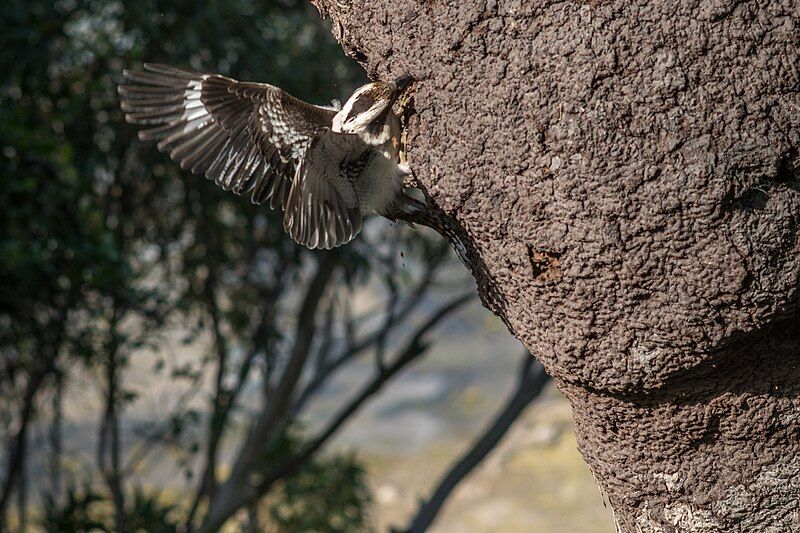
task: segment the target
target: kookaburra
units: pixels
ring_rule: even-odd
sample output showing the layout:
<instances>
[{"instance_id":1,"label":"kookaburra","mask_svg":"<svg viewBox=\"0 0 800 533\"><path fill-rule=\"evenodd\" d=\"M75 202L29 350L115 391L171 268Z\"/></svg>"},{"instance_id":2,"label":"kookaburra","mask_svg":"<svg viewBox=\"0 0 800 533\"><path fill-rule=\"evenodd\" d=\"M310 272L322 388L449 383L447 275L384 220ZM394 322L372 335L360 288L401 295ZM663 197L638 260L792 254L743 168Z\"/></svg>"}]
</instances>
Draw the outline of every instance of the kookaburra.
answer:
<instances>
[{"instance_id":1,"label":"kookaburra","mask_svg":"<svg viewBox=\"0 0 800 533\"><path fill-rule=\"evenodd\" d=\"M144 71L124 71L128 84L118 87L123 112L130 123L152 126L139 132L140 140L158 140L158 149L169 154L184 169L207 176L224 189L239 194L250 193L252 202L284 210L283 227L294 240L310 248L329 249L347 243L360 232L365 214L376 213L390 219L431 226L450 240L463 260L463 249L457 237L421 202L404 194L403 179L408 171L399 158L401 128L399 119L393 108L395 101L414 80L407 75L390 82L377 81L358 88L341 108L308 104L269 84L242 82L217 74L209 74L158 64L144 64Z\"/></svg>"}]
</instances>

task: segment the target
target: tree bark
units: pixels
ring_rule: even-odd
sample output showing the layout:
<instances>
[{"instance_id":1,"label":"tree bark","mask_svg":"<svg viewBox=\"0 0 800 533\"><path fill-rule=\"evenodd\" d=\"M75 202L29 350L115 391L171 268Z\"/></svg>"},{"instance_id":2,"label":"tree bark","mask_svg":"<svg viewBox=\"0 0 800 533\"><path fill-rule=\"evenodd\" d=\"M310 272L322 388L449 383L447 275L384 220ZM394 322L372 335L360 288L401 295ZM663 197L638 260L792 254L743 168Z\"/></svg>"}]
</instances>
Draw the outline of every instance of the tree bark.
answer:
<instances>
[{"instance_id":1,"label":"tree bark","mask_svg":"<svg viewBox=\"0 0 800 533\"><path fill-rule=\"evenodd\" d=\"M407 156L424 192L467 242L482 300L542 362L572 403L580 449L611 503L621 531L792 531L800 527L800 304L800 178L800 0L618 0L530 1L316 0L319 10L333 21L334 34L373 78L391 79L407 72L417 79L408 113Z\"/></svg>"}]
</instances>

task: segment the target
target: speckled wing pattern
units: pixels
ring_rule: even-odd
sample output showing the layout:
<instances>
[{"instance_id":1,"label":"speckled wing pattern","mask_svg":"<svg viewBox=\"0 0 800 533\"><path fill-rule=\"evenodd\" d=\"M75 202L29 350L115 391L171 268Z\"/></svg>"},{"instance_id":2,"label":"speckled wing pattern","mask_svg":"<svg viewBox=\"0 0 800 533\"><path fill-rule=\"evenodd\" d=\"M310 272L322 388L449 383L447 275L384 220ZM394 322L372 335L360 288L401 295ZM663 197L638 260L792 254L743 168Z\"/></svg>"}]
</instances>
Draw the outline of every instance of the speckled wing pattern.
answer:
<instances>
[{"instance_id":1,"label":"speckled wing pattern","mask_svg":"<svg viewBox=\"0 0 800 533\"><path fill-rule=\"evenodd\" d=\"M312 248L329 249L351 241L361 231L363 218L354 182L371 157L376 153L355 134L337 133L325 128L311 140L306 155L301 161L285 207L284 228L297 242L301 242Z\"/></svg>"},{"instance_id":2,"label":"speckled wing pattern","mask_svg":"<svg viewBox=\"0 0 800 533\"><path fill-rule=\"evenodd\" d=\"M140 140L156 140L158 149L167 153L184 168L212 179L221 187L240 195L250 193L252 201L257 204L268 202L272 209L284 208L302 168L323 171L318 163L303 165L303 160L312 153L312 142L321 131L329 131L336 111L308 104L269 84L242 82L216 74L207 74L160 64L145 64L143 71L125 71L126 84L119 87L121 107L129 123L152 126L139 132ZM314 206L315 212L299 211L313 216L309 218L294 218L284 223L295 240L312 248L335 247L351 239L360 228L360 212L356 223L349 191L344 192L347 199L337 197L336 185L316 182L307 169L295 196L297 205ZM308 224L323 223L335 234L320 233ZM323 200L305 198L309 194L324 194ZM344 212L327 213L338 208Z\"/></svg>"}]
</instances>

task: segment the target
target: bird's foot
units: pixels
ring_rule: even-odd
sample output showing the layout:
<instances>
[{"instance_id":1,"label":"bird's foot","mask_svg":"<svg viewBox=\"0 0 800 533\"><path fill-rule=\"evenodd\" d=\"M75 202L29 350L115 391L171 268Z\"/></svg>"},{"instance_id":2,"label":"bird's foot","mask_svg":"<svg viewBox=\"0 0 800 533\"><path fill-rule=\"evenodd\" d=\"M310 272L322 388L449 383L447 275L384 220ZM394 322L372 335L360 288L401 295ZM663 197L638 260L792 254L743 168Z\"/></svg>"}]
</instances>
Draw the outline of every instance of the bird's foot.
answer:
<instances>
[{"instance_id":1,"label":"bird's foot","mask_svg":"<svg viewBox=\"0 0 800 533\"><path fill-rule=\"evenodd\" d=\"M468 257L466 247L458 236L451 234L448 239L451 246L456 253L459 259L462 263L471 273L475 273L473 266Z\"/></svg>"}]
</instances>

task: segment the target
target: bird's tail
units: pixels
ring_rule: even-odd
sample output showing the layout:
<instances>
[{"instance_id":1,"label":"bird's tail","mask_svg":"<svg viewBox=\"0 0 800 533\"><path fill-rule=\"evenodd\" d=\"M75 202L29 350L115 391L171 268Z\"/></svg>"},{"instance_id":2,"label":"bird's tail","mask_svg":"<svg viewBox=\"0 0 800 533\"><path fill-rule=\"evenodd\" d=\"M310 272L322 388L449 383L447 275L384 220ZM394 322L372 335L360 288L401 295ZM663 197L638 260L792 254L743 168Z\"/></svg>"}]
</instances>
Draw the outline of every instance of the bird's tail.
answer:
<instances>
[{"instance_id":1,"label":"bird's tail","mask_svg":"<svg viewBox=\"0 0 800 533\"><path fill-rule=\"evenodd\" d=\"M463 264L472 272L474 272L473 267L468 257L466 248L460 236L437 216L433 213L427 205L407 195L403 195L403 201L392 214L389 218L401 221L411 226L418 225L426 226L435 230L447 240L456 253Z\"/></svg>"}]
</instances>

